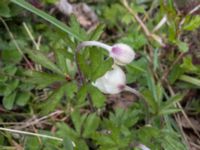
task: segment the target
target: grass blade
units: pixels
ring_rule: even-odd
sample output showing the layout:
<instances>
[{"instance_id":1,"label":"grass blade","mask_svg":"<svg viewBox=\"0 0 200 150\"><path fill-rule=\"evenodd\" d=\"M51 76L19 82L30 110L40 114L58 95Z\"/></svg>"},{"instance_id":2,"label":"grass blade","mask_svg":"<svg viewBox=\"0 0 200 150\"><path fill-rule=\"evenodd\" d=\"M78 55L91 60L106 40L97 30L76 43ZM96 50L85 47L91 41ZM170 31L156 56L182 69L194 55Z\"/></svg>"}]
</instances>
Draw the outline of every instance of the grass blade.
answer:
<instances>
[{"instance_id":1,"label":"grass blade","mask_svg":"<svg viewBox=\"0 0 200 150\"><path fill-rule=\"evenodd\" d=\"M181 75L179 79L186 82L190 83L199 87L200 87L200 80L196 78L186 75L182 75L182 77Z\"/></svg>"},{"instance_id":2,"label":"grass blade","mask_svg":"<svg viewBox=\"0 0 200 150\"><path fill-rule=\"evenodd\" d=\"M72 32L70 28L60 21L53 17L47 14L47 13L36 8L27 2L23 0L12 0L10 1L21 7L33 13L54 25L58 28L67 33L75 38L80 41L82 41L84 40L80 38L79 35L75 34L73 31Z\"/></svg>"}]
</instances>

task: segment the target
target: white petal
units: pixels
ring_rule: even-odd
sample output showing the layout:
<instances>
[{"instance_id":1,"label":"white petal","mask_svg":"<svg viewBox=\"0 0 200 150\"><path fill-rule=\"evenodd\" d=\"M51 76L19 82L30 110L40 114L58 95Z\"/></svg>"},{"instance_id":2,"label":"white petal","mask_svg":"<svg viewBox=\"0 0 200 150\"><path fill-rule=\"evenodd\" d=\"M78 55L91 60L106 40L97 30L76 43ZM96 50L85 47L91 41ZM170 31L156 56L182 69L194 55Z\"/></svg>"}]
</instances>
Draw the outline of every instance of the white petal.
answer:
<instances>
[{"instance_id":1,"label":"white petal","mask_svg":"<svg viewBox=\"0 0 200 150\"><path fill-rule=\"evenodd\" d=\"M105 74L105 78L110 81L109 82L109 83L115 85L124 85L126 81L126 77L125 74L121 68L117 66L114 66L114 69L110 71L109 71Z\"/></svg>"},{"instance_id":2,"label":"white petal","mask_svg":"<svg viewBox=\"0 0 200 150\"><path fill-rule=\"evenodd\" d=\"M121 43L117 44L116 44L112 46L112 50L110 52L110 56L114 59L116 64L121 65L125 65L131 62L135 57L135 53L131 47L125 44Z\"/></svg>"},{"instance_id":3,"label":"white petal","mask_svg":"<svg viewBox=\"0 0 200 150\"><path fill-rule=\"evenodd\" d=\"M124 73L120 67L116 66L114 66L113 69L114 70L108 71L104 74L105 75L101 77L96 80L96 81L92 84L96 87L101 91L104 93L109 94L116 94L121 92L125 86L126 82L126 77Z\"/></svg>"},{"instance_id":4,"label":"white petal","mask_svg":"<svg viewBox=\"0 0 200 150\"><path fill-rule=\"evenodd\" d=\"M142 144L141 145L140 143L138 147L142 150L152 150L146 146Z\"/></svg>"},{"instance_id":5,"label":"white petal","mask_svg":"<svg viewBox=\"0 0 200 150\"><path fill-rule=\"evenodd\" d=\"M104 82L105 78L103 77L98 78L93 84L92 82L93 86L97 87L100 91L104 93L108 93L104 85L105 84L105 80Z\"/></svg>"}]
</instances>

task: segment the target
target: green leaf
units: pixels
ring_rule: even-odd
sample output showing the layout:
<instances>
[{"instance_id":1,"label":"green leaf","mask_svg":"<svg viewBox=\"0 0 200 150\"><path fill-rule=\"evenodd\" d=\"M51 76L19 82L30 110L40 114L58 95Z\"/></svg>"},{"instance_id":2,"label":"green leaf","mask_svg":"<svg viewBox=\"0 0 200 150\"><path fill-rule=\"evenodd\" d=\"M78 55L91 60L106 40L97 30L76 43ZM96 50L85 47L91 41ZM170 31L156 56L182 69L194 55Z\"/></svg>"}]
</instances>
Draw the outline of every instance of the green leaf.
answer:
<instances>
[{"instance_id":1,"label":"green leaf","mask_svg":"<svg viewBox=\"0 0 200 150\"><path fill-rule=\"evenodd\" d=\"M156 95L158 96L156 96L158 100L158 102L159 108L163 99L163 88L161 83L159 81L156 86Z\"/></svg>"},{"instance_id":2,"label":"green leaf","mask_svg":"<svg viewBox=\"0 0 200 150\"><path fill-rule=\"evenodd\" d=\"M88 64L86 62L86 58L88 58L87 53L86 49L87 50L86 48L83 53L84 54L80 54L80 52L77 56L77 60L79 64L81 70L83 74L87 77L89 77L90 72L90 68Z\"/></svg>"},{"instance_id":3,"label":"green leaf","mask_svg":"<svg viewBox=\"0 0 200 150\"><path fill-rule=\"evenodd\" d=\"M158 58L159 53L159 49L157 47L154 51L153 60L153 66L155 68L153 68L155 72L156 70L159 66L159 56Z\"/></svg>"},{"instance_id":4,"label":"green leaf","mask_svg":"<svg viewBox=\"0 0 200 150\"><path fill-rule=\"evenodd\" d=\"M139 81L142 81L140 80L141 78L144 79L144 74L146 74L147 69L147 65L148 63L145 58L140 58L142 59L136 60L132 62L126 66L127 74L126 73L127 77L127 83L131 83Z\"/></svg>"},{"instance_id":5,"label":"green leaf","mask_svg":"<svg viewBox=\"0 0 200 150\"><path fill-rule=\"evenodd\" d=\"M191 73L192 72L196 72L198 69L198 67L193 64L192 61L192 57L189 56L188 58L187 56L183 58L183 62L180 66L181 68L185 70L185 72Z\"/></svg>"},{"instance_id":6,"label":"green leaf","mask_svg":"<svg viewBox=\"0 0 200 150\"><path fill-rule=\"evenodd\" d=\"M158 109L158 105L154 99L150 91L149 90L145 90L143 93L144 96L147 102L151 109L152 109L153 113L157 113Z\"/></svg>"},{"instance_id":7,"label":"green leaf","mask_svg":"<svg viewBox=\"0 0 200 150\"><path fill-rule=\"evenodd\" d=\"M66 52L62 49L58 49L54 51L56 58L56 62L58 66L62 71L65 75L66 74L68 73L67 64L67 58L66 58L64 53Z\"/></svg>"},{"instance_id":8,"label":"green leaf","mask_svg":"<svg viewBox=\"0 0 200 150\"><path fill-rule=\"evenodd\" d=\"M42 11L36 8L27 2L23 0L9 0L12 2L29 11L33 13L54 25L58 28L67 33L73 37L80 41L84 41L83 40L76 32L72 30L63 23L59 21L53 17Z\"/></svg>"},{"instance_id":9,"label":"green leaf","mask_svg":"<svg viewBox=\"0 0 200 150\"><path fill-rule=\"evenodd\" d=\"M67 97L71 99L73 98L78 89L77 84L76 82L69 82L71 83L67 83L66 89L65 92Z\"/></svg>"},{"instance_id":10,"label":"green leaf","mask_svg":"<svg viewBox=\"0 0 200 150\"><path fill-rule=\"evenodd\" d=\"M99 116L98 118L97 115L94 113L89 115L84 123L84 127L83 136L86 137L86 138L91 136L91 134L93 134L98 127L100 122Z\"/></svg>"},{"instance_id":11,"label":"green leaf","mask_svg":"<svg viewBox=\"0 0 200 150\"><path fill-rule=\"evenodd\" d=\"M200 80L196 78L186 75L182 75L182 77L181 75L179 79L186 82L194 85L200 87Z\"/></svg>"},{"instance_id":12,"label":"green leaf","mask_svg":"<svg viewBox=\"0 0 200 150\"><path fill-rule=\"evenodd\" d=\"M17 71L17 67L15 65L11 64L12 65L6 65L3 69L6 74L10 76L14 76Z\"/></svg>"},{"instance_id":13,"label":"green leaf","mask_svg":"<svg viewBox=\"0 0 200 150\"><path fill-rule=\"evenodd\" d=\"M14 92L6 96L4 96L3 101L3 105L7 110L11 110L13 107L15 100L17 92Z\"/></svg>"},{"instance_id":14,"label":"green leaf","mask_svg":"<svg viewBox=\"0 0 200 150\"><path fill-rule=\"evenodd\" d=\"M92 79L93 80L95 80L100 77L104 75L107 71L111 69L113 64L113 60L110 58L102 62L98 68L96 68L96 71L94 68L95 72L93 72Z\"/></svg>"},{"instance_id":15,"label":"green leaf","mask_svg":"<svg viewBox=\"0 0 200 150\"><path fill-rule=\"evenodd\" d=\"M66 137L67 136L71 138L72 139L74 139L79 136L77 133L78 132L75 132L73 128L69 127L66 123L57 123L56 126L58 128L57 135L59 135L61 137Z\"/></svg>"},{"instance_id":16,"label":"green leaf","mask_svg":"<svg viewBox=\"0 0 200 150\"><path fill-rule=\"evenodd\" d=\"M148 89L150 90L155 102L158 103L159 103L159 100L157 91L155 81L151 73L149 72L147 72L145 76L147 81Z\"/></svg>"},{"instance_id":17,"label":"green leaf","mask_svg":"<svg viewBox=\"0 0 200 150\"><path fill-rule=\"evenodd\" d=\"M51 94L45 102L39 104L41 105L38 106L41 111L41 114L47 114L52 111L55 110L55 109L58 105L59 103L62 99L65 93L66 84L64 85L63 85L56 90L51 93Z\"/></svg>"},{"instance_id":18,"label":"green leaf","mask_svg":"<svg viewBox=\"0 0 200 150\"><path fill-rule=\"evenodd\" d=\"M159 115L168 115L179 112L180 111L182 111L180 109L176 108L167 108L169 109L164 109L159 112Z\"/></svg>"},{"instance_id":19,"label":"green leaf","mask_svg":"<svg viewBox=\"0 0 200 150\"><path fill-rule=\"evenodd\" d=\"M200 16L198 15L196 16L194 16L189 23L187 21L185 24L183 28L185 30L193 31L194 30L199 28L200 26Z\"/></svg>"},{"instance_id":20,"label":"green leaf","mask_svg":"<svg viewBox=\"0 0 200 150\"><path fill-rule=\"evenodd\" d=\"M77 100L80 104L83 103L87 96L88 91L87 93L87 91L88 85L83 85L79 90L76 97Z\"/></svg>"},{"instance_id":21,"label":"green leaf","mask_svg":"<svg viewBox=\"0 0 200 150\"><path fill-rule=\"evenodd\" d=\"M19 92L16 97L16 104L20 106L25 106L29 100L31 96L30 93L26 92Z\"/></svg>"},{"instance_id":22,"label":"green leaf","mask_svg":"<svg viewBox=\"0 0 200 150\"><path fill-rule=\"evenodd\" d=\"M81 117L80 111L77 109L73 111L71 115L71 118L75 127L76 131L80 136L81 134L81 129L83 128L81 128L87 116L86 115L82 115Z\"/></svg>"},{"instance_id":23,"label":"green leaf","mask_svg":"<svg viewBox=\"0 0 200 150\"><path fill-rule=\"evenodd\" d=\"M180 41L177 41L176 43L180 51L185 52L187 52L189 49L188 44L184 42Z\"/></svg>"},{"instance_id":24,"label":"green leaf","mask_svg":"<svg viewBox=\"0 0 200 150\"><path fill-rule=\"evenodd\" d=\"M166 109L170 107L173 107L175 103L176 103L182 100L184 96L185 95L180 94L176 94L176 95L172 97L168 100L165 102L164 101L161 107L161 111L163 109Z\"/></svg>"},{"instance_id":25,"label":"green leaf","mask_svg":"<svg viewBox=\"0 0 200 150\"><path fill-rule=\"evenodd\" d=\"M64 146L65 150L73 150L74 149L73 146L72 142L69 137L65 137L63 142L64 144Z\"/></svg>"},{"instance_id":26,"label":"green leaf","mask_svg":"<svg viewBox=\"0 0 200 150\"><path fill-rule=\"evenodd\" d=\"M10 10L8 5L9 3L9 1L5 0L1 0L0 3L0 16L5 17L10 17Z\"/></svg>"},{"instance_id":27,"label":"green leaf","mask_svg":"<svg viewBox=\"0 0 200 150\"><path fill-rule=\"evenodd\" d=\"M104 56L102 50L100 49L90 49L90 62L91 60L90 67L90 76L91 80L95 80L103 75L110 69L111 69L111 68L113 64L113 60L110 58L106 60L104 60Z\"/></svg>"},{"instance_id":28,"label":"green leaf","mask_svg":"<svg viewBox=\"0 0 200 150\"><path fill-rule=\"evenodd\" d=\"M5 62L9 63L16 64L20 62L22 58L22 55L19 53L20 52L15 49L6 49L2 51L2 60Z\"/></svg>"},{"instance_id":29,"label":"green leaf","mask_svg":"<svg viewBox=\"0 0 200 150\"><path fill-rule=\"evenodd\" d=\"M25 81L29 83L36 84L37 86L37 88L41 89L51 85L51 84L60 82L64 83L62 82L66 82L65 78L62 76L56 74L52 74L48 73L35 71L31 70L25 70L23 73L23 75L30 77L29 78L25 80Z\"/></svg>"},{"instance_id":30,"label":"green leaf","mask_svg":"<svg viewBox=\"0 0 200 150\"><path fill-rule=\"evenodd\" d=\"M10 81L6 83L6 87L4 93L5 97L6 96L13 92L14 91L15 91L19 84L19 80L10 80Z\"/></svg>"},{"instance_id":31,"label":"green leaf","mask_svg":"<svg viewBox=\"0 0 200 150\"><path fill-rule=\"evenodd\" d=\"M35 62L39 64L48 69L49 69L54 72L64 76L64 73L52 62L42 53L38 51L34 51L30 50L26 52L28 53L28 54L31 59Z\"/></svg>"},{"instance_id":32,"label":"green leaf","mask_svg":"<svg viewBox=\"0 0 200 150\"><path fill-rule=\"evenodd\" d=\"M87 35L86 31L82 28L81 27L77 20L75 16L71 16L70 19L70 28L71 26L70 30L74 32L74 34L78 35L78 37L82 39L84 41L88 40L88 36L85 35Z\"/></svg>"},{"instance_id":33,"label":"green leaf","mask_svg":"<svg viewBox=\"0 0 200 150\"><path fill-rule=\"evenodd\" d=\"M177 65L175 65L172 69L168 77L168 79L170 83L171 84L173 84L178 78L179 80L179 77L186 71L182 68L181 68L179 64Z\"/></svg>"},{"instance_id":34,"label":"green leaf","mask_svg":"<svg viewBox=\"0 0 200 150\"><path fill-rule=\"evenodd\" d=\"M132 27L130 32L129 30L129 32L133 33L132 34L128 34L128 35L123 37L118 41L124 43L125 43L132 46L134 49L135 50L140 50L140 48L142 48L146 43L147 45L147 40L145 36L137 31L137 30L132 31Z\"/></svg>"},{"instance_id":35,"label":"green leaf","mask_svg":"<svg viewBox=\"0 0 200 150\"><path fill-rule=\"evenodd\" d=\"M104 30L102 30L106 27L105 26L104 24L99 24L95 29L95 30L90 33L90 38L88 39L93 40L98 40L102 34Z\"/></svg>"},{"instance_id":36,"label":"green leaf","mask_svg":"<svg viewBox=\"0 0 200 150\"><path fill-rule=\"evenodd\" d=\"M25 141L24 148L30 150L32 150L41 149L42 145L42 143L41 145L37 137L31 136L27 136L26 140Z\"/></svg>"},{"instance_id":37,"label":"green leaf","mask_svg":"<svg viewBox=\"0 0 200 150\"><path fill-rule=\"evenodd\" d=\"M94 106L99 108L104 106L105 105L106 97L96 88L91 85L90 84L88 91L91 96L92 100Z\"/></svg>"}]
</instances>

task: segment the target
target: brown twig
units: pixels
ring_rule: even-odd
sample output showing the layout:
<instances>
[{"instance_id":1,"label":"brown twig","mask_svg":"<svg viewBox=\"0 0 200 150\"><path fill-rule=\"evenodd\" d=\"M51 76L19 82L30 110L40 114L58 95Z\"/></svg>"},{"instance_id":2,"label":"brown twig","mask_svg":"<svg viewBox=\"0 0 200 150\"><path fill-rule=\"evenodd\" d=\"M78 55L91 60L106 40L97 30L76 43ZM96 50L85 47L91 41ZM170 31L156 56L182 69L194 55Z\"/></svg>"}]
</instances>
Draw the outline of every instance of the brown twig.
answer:
<instances>
[{"instance_id":1,"label":"brown twig","mask_svg":"<svg viewBox=\"0 0 200 150\"><path fill-rule=\"evenodd\" d=\"M198 137L199 138L200 138L200 134L199 133L196 129L191 122L189 118L183 109L180 103L178 101L176 105L181 111L181 112L188 123L190 125L194 132ZM167 85L167 87L171 95L171 96L175 96L175 92L174 91L166 79L165 80L165 81Z\"/></svg>"},{"instance_id":2,"label":"brown twig","mask_svg":"<svg viewBox=\"0 0 200 150\"><path fill-rule=\"evenodd\" d=\"M191 11L187 14L190 15L199 10L200 8L200 4L199 4L191 10L189 10ZM182 19L179 24L179 29L181 29L186 19L187 15L183 18Z\"/></svg>"},{"instance_id":3,"label":"brown twig","mask_svg":"<svg viewBox=\"0 0 200 150\"><path fill-rule=\"evenodd\" d=\"M12 128L19 129L23 129L30 126L33 126L39 123L40 122L45 120L51 117L56 115L60 115L64 113L64 111L58 110L54 112L49 114L50 115L44 116L38 119L34 117L34 121L30 121L30 120L26 122L23 123L23 125L21 125L18 127L17 128L16 126Z\"/></svg>"},{"instance_id":4,"label":"brown twig","mask_svg":"<svg viewBox=\"0 0 200 150\"><path fill-rule=\"evenodd\" d=\"M139 24L144 32L148 39L153 39L162 46L164 47L165 45L162 40L162 38L157 35L150 32L149 30L137 14L134 10L130 8L127 2L127 0L123 0L123 4L128 11L135 19Z\"/></svg>"}]
</instances>

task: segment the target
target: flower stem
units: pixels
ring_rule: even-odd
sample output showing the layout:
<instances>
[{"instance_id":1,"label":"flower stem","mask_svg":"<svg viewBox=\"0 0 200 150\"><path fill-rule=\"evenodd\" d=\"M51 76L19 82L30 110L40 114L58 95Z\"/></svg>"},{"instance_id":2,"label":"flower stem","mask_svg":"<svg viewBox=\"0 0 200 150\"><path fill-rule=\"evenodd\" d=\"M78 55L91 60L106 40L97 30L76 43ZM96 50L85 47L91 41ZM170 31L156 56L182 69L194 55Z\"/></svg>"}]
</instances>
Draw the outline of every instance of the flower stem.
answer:
<instances>
[{"instance_id":1,"label":"flower stem","mask_svg":"<svg viewBox=\"0 0 200 150\"><path fill-rule=\"evenodd\" d=\"M78 51L83 48L87 46L95 46L100 47L108 51L109 53L111 51L112 47L108 45L101 42L95 41L87 41L80 43L77 48L77 52Z\"/></svg>"}]
</instances>

